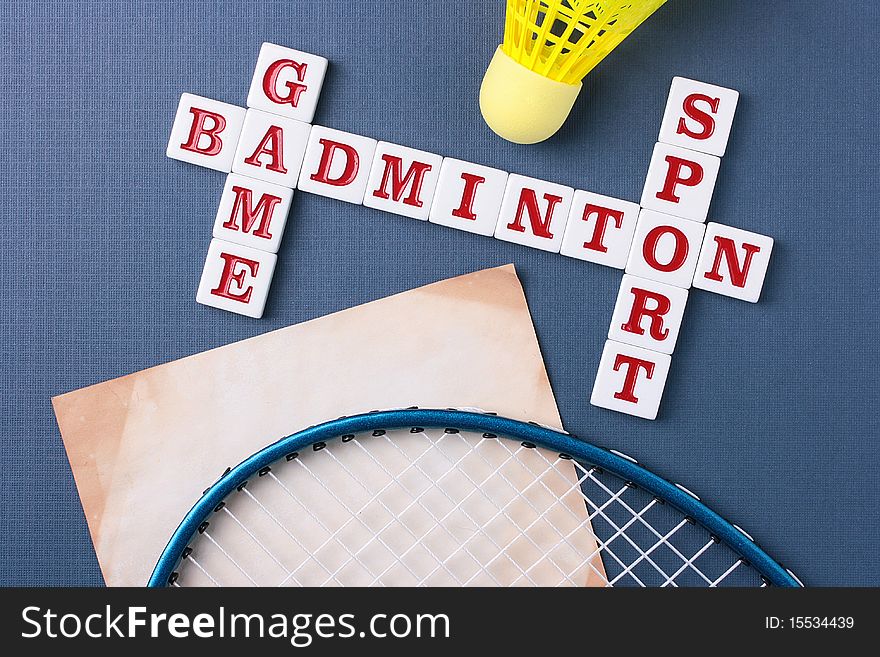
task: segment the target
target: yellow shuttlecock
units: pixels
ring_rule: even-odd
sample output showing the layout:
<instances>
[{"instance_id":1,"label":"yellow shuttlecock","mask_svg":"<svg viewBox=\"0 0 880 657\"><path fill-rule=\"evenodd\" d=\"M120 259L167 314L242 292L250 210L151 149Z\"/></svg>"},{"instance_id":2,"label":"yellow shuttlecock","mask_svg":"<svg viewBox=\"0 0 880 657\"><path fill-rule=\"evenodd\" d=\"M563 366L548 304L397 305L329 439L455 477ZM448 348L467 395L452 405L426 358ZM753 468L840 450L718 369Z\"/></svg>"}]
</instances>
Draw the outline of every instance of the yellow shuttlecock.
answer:
<instances>
[{"instance_id":1,"label":"yellow shuttlecock","mask_svg":"<svg viewBox=\"0 0 880 657\"><path fill-rule=\"evenodd\" d=\"M497 48L484 77L480 93L480 107L484 118L491 129L503 138L516 143L535 143L551 137L564 123L582 86L581 79L666 0L518 0L507 0L504 42Z\"/></svg>"}]
</instances>

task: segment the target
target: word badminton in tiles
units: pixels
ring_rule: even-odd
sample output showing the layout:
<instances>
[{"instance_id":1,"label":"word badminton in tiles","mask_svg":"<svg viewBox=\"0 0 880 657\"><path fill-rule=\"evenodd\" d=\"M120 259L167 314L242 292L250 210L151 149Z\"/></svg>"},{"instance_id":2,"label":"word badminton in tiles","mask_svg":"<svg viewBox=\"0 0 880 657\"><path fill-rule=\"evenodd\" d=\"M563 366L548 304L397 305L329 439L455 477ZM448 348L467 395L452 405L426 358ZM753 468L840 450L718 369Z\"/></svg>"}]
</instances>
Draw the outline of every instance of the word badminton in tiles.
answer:
<instances>
[{"instance_id":1,"label":"word badminton in tiles","mask_svg":"<svg viewBox=\"0 0 880 657\"><path fill-rule=\"evenodd\" d=\"M645 418L656 419L691 286L755 303L759 297L774 241L769 237L706 221L720 163L726 149L738 97L737 91L675 77L639 204L322 126L311 125L328 65L325 58L265 42L260 51L245 108L186 93L181 96L166 154L171 158L227 173L196 298L199 303L257 318L263 314L294 189L625 270L591 398L594 405Z\"/></svg>"}]
</instances>

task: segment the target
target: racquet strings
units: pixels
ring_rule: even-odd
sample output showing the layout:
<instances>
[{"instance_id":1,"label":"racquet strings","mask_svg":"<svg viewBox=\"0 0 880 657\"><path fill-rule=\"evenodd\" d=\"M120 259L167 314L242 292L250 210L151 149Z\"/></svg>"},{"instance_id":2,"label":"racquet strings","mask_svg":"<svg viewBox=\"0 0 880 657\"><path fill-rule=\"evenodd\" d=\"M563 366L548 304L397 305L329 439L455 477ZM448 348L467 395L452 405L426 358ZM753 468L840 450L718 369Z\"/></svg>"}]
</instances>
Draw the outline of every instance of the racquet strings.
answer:
<instances>
[{"instance_id":1,"label":"racquet strings","mask_svg":"<svg viewBox=\"0 0 880 657\"><path fill-rule=\"evenodd\" d=\"M762 585L760 575L728 548L670 505L612 475L531 444L494 436L453 430L417 428L350 435L314 445L264 468L225 499L199 528L172 576L174 586L677 586Z\"/></svg>"}]
</instances>

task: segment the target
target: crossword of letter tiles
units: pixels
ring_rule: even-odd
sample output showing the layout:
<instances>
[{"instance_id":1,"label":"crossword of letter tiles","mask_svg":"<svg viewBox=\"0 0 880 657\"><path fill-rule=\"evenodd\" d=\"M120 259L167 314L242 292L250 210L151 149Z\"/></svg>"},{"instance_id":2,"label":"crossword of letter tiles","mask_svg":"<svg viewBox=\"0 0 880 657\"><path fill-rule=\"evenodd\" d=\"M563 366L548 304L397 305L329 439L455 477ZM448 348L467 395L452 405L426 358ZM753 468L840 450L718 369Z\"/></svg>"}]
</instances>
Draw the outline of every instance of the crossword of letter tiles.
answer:
<instances>
[{"instance_id":1,"label":"crossword of letter tiles","mask_svg":"<svg viewBox=\"0 0 880 657\"><path fill-rule=\"evenodd\" d=\"M679 77L674 77L660 129L659 142L695 150L721 157L725 152L739 96L738 91Z\"/></svg>"},{"instance_id":2,"label":"crossword of letter tiles","mask_svg":"<svg viewBox=\"0 0 880 657\"><path fill-rule=\"evenodd\" d=\"M296 187L311 128L309 124L253 109L248 108L232 167L233 172L291 188Z\"/></svg>"},{"instance_id":3,"label":"crossword of letter tiles","mask_svg":"<svg viewBox=\"0 0 880 657\"><path fill-rule=\"evenodd\" d=\"M294 188L324 196L620 269L625 269L591 398L593 405L652 420L656 417L691 286L755 303L760 295L773 246L773 238L706 221L722 157L726 149L739 95L735 90L679 77L673 78L657 143L654 147L640 205L547 181L311 124L328 64L325 58L265 42L260 52L247 99L247 109L190 94L182 94L167 148L168 157L229 173L216 216L213 235L197 295L199 303L254 317L262 316Z\"/></svg>"},{"instance_id":4,"label":"crossword of letter tiles","mask_svg":"<svg viewBox=\"0 0 880 657\"><path fill-rule=\"evenodd\" d=\"M277 253L284 230L293 193L292 189L232 173L228 177L222 193L212 235L216 238L271 252Z\"/></svg>"},{"instance_id":5,"label":"crossword of letter tiles","mask_svg":"<svg viewBox=\"0 0 880 657\"><path fill-rule=\"evenodd\" d=\"M637 204L579 190L575 192L561 248L562 255L568 256L620 269L625 269L640 208Z\"/></svg>"},{"instance_id":6,"label":"crossword of letter tiles","mask_svg":"<svg viewBox=\"0 0 880 657\"><path fill-rule=\"evenodd\" d=\"M703 224L649 210L642 209L639 216L626 269L626 273L662 282L686 289L691 286L705 229Z\"/></svg>"},{"instance_id":7,"label":"crossword of letter tiles","mask_svg":"<svg viewBox=\"0 0 880 657\"><path fill-rule=\"evenodd\" d=\"M671 362L669 355L635 346L608 340L605 344L590 401L593 405L652 420L656 418Z\"/></svg>"},{"instance_id":8,"label":"crossword of letter tiles","mask_svg":"<svg viewBox=\"0 0 880 657\"><path fill-rule=\"evenodd\" d=\"M552 252L559 252L564 234L569 210L575 192L572 188L554 183L511 173L509 177L494 235L498 239Z\"/></svg>"},{"instance_id":9,"label":"crossword of letter tiles","mask_svg":"<svg viewBox=\"0 0 880 657\"><path fill-rule=\"evenodd\" d=\"M370 138L315 125L311 130L298 185L300 190L356 204L363 202L373 157L378 142Z\"/></svg>"},{"instance_id":10,"label":"crossword of letter tiles","mask_svg":"<svg viewBox=\"0 0 880 657\"><path fill-rule=\"evenodd\" d=\"M434 199L429 216L429 222L486 236L493 235L500 210L509 173L500 170L451 158L444 158Z\"/></svg>"},{"instance_id":11,"label":"crossword of letter tiles","mask_svg":"<svg viewBox=\"0 0 880 657\"><path fill-rule=\"evenodd\" d=\"M443 158L435 154L387 142L379 142L376 148L363 204L369 207L425 221L427 221Z\"/></svg>"},{"instance_id":12,"label":"crossword of letter tiles","mask_svg":"<svg viewBox=\"0 0 880 657\"><path fill-rule=\"evenodd\" d=\"M245 112L244 108L187 93L183 93L180 99L166 152L167 157L228 173L232 167L233 158L242 128Z\"/></svg>"},{"instance_id":13,"label":"crossword of letter tiles","mask_svg":"<svg viewBox=\"0 0 880 657\"><path fill-rule=\"evenodd\" d=\"M329 61L322 57L269 43L263 43L258 58L247 99L247 106L308 123L312 123Z\"/></svg>"},{"instance_id":14,"label":"crossword of letter tiles","mask_svg":"<svg viewBox=\"0 0 880 657\"><path fill-rule=\"evenodd\" d=\"M642 207L700 222L705 222L708 212L720 164L719 157L657 142L653 152L641 200Z\"/></svg>"},{"instance_id":15,"label":"crossword of letter tiles","mask_svg":"<svg viewBox=\"0 0 880 657\"><path fill-rule=\"evenodd\" d=\"M774 242L771 237L711 222L707 226L706 233L693 282L694 287L754 303L759 299Z\"/></svg>"},{"instance_id":16,"label":"crossword of letter tiles","mask_svg":"<svg viewBox=\"0 0 880 657\"><path fill-rule=\"evenodd\" d=\"M641 347L672 355L680 329L689 291L680 288L655 281L626 274L623 278L612 317L608 339Z\"/></svg>"},{"instance_id":17,"label":"crossword of letter tiles","mask_svg":"<svg viewBox=\"0 0 880 657\"><path fill-rule=\"evenodd\" d=\"M199 303L255 318L260 318L263 313L277 258L275 254L245 246L213 238L210 244L196 298Z\"/></svg>"}]
</instances>

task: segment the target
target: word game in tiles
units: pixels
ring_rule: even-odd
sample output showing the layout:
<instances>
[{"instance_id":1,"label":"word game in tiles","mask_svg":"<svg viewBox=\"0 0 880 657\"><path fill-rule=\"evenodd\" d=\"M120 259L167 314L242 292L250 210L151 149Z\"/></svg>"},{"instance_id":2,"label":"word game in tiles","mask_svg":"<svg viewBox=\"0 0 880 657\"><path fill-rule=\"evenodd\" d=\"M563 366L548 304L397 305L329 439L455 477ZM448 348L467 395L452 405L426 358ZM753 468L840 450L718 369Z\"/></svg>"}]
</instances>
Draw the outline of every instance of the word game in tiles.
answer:
<instances>
[{"instance_id":1,"label":"word game in tiles","mask_svg":"<svg viewBox=\"0 0 880 657\"><path fill-rule=\"evenodd\" d=\"M674 78L639 204L323 126L312 125L328 63L325 58L265 42L260 51L245 108L187 93L181 96L167 148L168 157L227 173L196 298L202 304L256 318L263 315L294 190L318 195L623 270L623 277L590 400L593 405L648 419L657 415L691 287L755 303L759 299L773 244L772 238L706 220L722 157L725 152L738 100L737 91L682 78Z\"/></svg>"}]
</instances>

